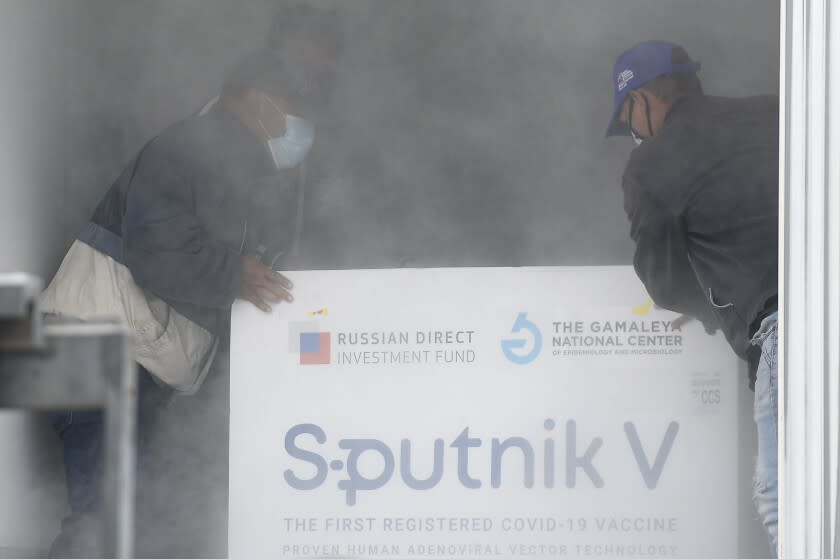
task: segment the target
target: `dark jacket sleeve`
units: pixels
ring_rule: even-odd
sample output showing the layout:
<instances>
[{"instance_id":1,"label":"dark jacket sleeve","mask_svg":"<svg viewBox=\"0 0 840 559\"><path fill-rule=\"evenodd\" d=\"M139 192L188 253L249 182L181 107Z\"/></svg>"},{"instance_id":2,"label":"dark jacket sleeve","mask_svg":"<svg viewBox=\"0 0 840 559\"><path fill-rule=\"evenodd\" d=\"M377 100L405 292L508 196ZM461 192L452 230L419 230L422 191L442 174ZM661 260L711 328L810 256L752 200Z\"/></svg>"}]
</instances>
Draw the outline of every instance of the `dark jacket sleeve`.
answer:
<instances>
[{"instance_id":1,"label":"dark jacket sleeve","mask_svg":"<svg viewBox=\"0 0 840 559\"><path fill-rule=\"evenodd\" d=\"M126 197L122 232L125 263L130 270L137 284L164 299L215 308L225 308L231 305L237 294L241 280L240 258L238 254L205 235L195 215L192 186L185 170L167 156L165 147L152 143L140 157Z\"/></svg>"},{"instance_id":2,"label":"dark jacket sleeve","mask_svg":"<svg viewBox=\"0 0 840 559\"><path fill-rule=\"evenodd\" d=\"M283 254L288 254L293 245L297 219L297 171L280 174L261 181L251 188L248 213L249 217L249 233L253 232L257 237L258 244L262 245L266 252L267 257L263 262L270 263L274 257Z\"/></svg>"},{"instance_id":3,"label":"dark jacket sleeve","mask_svg":"<svg viewBox=\"0 0 840 559\"><path fill-rule=\"evenodd\" d=\"M636 245L634 265L637 274L644 284L651 297L658 306L699 319L708 327L717 327L717 321L713 309L703 293L688 259L685 230L681 216L674 215L664 203L652 194L641 189L625 176L624 182L625 208L631 223L630 235Z\"/></svg>"}]
</instances>

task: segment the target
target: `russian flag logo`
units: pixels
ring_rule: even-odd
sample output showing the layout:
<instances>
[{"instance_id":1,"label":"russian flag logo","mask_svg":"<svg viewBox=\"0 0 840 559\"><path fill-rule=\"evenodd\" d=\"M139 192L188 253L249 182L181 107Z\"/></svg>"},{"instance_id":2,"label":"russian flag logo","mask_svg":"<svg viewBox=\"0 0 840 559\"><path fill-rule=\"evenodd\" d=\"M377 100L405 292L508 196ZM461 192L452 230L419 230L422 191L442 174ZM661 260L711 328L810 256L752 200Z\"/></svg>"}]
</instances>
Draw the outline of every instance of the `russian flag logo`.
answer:
<instances>
[{"instance_id":1,"label":"russian flag logo","mask_svg":"<svg viewBox=\"0 0 840 559\"><path fill-rule=\"evenodd\" d=\"M326 332L302 332L299 339L300 343L300 365L323 365L330 364L331 352L331 340L330 333Z\"/></svg>"}]
</instances>

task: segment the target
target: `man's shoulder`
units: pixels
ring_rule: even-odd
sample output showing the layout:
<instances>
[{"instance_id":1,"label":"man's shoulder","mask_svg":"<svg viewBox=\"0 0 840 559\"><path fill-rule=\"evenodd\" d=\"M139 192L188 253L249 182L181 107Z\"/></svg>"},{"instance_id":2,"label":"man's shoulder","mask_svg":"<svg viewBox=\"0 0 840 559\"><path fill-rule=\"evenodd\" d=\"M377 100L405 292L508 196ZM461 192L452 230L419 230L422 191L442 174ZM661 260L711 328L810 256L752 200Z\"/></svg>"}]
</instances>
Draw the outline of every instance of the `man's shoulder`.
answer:
<instances>
[{"instance_id":1,"label":"man's shoulder","mask_svg":"<svg viewBox=\"0 0 840 559\"><path fill-rule=\"evenodd\" d=\"M155 138L149 144L149 150L159 155L165 156L170 160L175 161L181 158L188 157L195 153L200 149L205 148L211 135L208 120L193 115L169 125Z\"/></svg>"},{"instance_id":2,"label":"man's shoulder","mask_svg":"<svg viewBox=\"0 0 840 559\"><path fill-rule=\"evenodd\" d=\"M623 176L623 186L626 192L642 193L643 191L661 198L666 197L673 189L675 182L684 172L684 167L688 163L690 156L675 135L666 130L662 130L658 135L645 141L632 152L627 163Z\"/></svg>"},{"instance_id":3,"label":"man's shoulder","mask_svg":"<svg viewBox=\"0 0 840 559\"><path fill-rule=\"evenodd\" d=\"M170 125L148 143L141 155L140 165L164 166L186 178L202 172L211 167L220 160L226 140L224 127L219 118L208 115L192 115Z\"/></svg>"}]
</instances>

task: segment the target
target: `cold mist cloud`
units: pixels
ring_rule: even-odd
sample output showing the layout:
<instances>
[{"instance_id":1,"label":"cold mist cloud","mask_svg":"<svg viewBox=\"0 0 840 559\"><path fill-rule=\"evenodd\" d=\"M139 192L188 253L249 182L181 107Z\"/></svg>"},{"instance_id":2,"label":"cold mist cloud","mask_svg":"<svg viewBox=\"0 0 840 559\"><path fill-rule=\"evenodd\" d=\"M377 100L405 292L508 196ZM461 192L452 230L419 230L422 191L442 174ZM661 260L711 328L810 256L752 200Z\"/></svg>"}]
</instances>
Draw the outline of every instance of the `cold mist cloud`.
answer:
<instances>
[{"instance_id":1,"label":"cold mist cloud","mask_svg":"<svg viewBox=\"0 0 840 559\"><path fill-rule=\"evenodd\" d=\"M609 75L614 56L636 41L654 37L679 41L705 65L701 75L708 91L727 95L776 91L777 45L776 29L778 14L754 0L735 2L555 2L543 0L388 1L360 0L353 2L326 2L321 5L340 9L346 33L339 88L333 100L335 128L321 132L318 177L309 194L307 234L312 267L357 267L627 263L631 253L619 192L620 173L630 147L620 140L603 139L611 102ZM272 14L288 3L183 0L175 3L147 2L138 5L102 3L96 7L109 24L107 34L86 20L75 23L81 49L75 57L73 124L85 133L71 161L68 189L81 191L80 207L71 224L78 225L124 163L142 143L167 124L188 114L217 91L221 77L236 57L262 44ZM744 36L744 44L732 45L732 36Z\"/></svg>"},{"instance_id":2,"label":"cold mist cloud","mask_svg":"<svg viewBox=\"0 0 840 559\"><path fill-rule=\"evenodd\" d=\"M341 12L346 42L328 123L319 130L307 200L302 266L318 268L628 264L633 256L620 194L620 176L631 147L630 141L603 138L611 106L610 73L615 56L635 42L656 37L680 42L705 65L701 75L707 92L730 95L776 92L778 85L778 9L758 0L673 0L588 0L584 2L545 0L355 0L322 3ZM41 105L61 112L59 142L48 149L52 176L39 182L41 194L21 203L35 222L45 222L37 266L49 272L119 172L144 144L166 126L194 112L219 92L223 76L238 57L261 46L273 16L291 2L280 0L148 0L144 1L74 0L60 20L64 33L60 72L53 74L49 99ZM164 421L178 428L162 436L155 477L163 483L148 494L151 509L177 502L185 516L179 526L145 526L158 546L179 545L190 535L203 534L211 548L225 548L227 381L221 374L209 382L199 399L174 401ZM7 159L2 193L6 201L8 185L26 180ZM44 122L42 138L51 138L52 127ZM6 137L3 144L15 146L16 137Z\"/></svg>"}]
</instances>

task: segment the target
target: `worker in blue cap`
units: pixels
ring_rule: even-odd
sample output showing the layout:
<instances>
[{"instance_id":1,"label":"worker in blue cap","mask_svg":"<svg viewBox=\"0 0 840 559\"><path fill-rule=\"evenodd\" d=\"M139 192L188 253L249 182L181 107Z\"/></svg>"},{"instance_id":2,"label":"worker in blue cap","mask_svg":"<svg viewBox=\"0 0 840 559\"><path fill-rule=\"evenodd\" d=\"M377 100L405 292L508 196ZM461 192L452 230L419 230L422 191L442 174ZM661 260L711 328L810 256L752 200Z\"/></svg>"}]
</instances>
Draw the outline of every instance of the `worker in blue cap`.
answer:
<instances>
[{"instance_id":1,"label":"worker in blue cap","mask_svg":"<svg viewBox=\"0 0 840 559\"><path fill-rule=\"evenodd\" d=\"M631 236L636 245L634 267L657 306L699 319L710 329L722 329L734 351L744 359L759 351L750 379L755 391L754 414L758 432L758 449L754 493L755 504L770 538L773 556L777 557L777 420L778 160L778 99L774 97L724 98L705 95L697 74L701 66L679 45L662 41L647 41L630 48L617 59L613 72L614 106L606 135L631 137L636 144L627 164L622 183Z\"/></svg>"}]
</instances>

